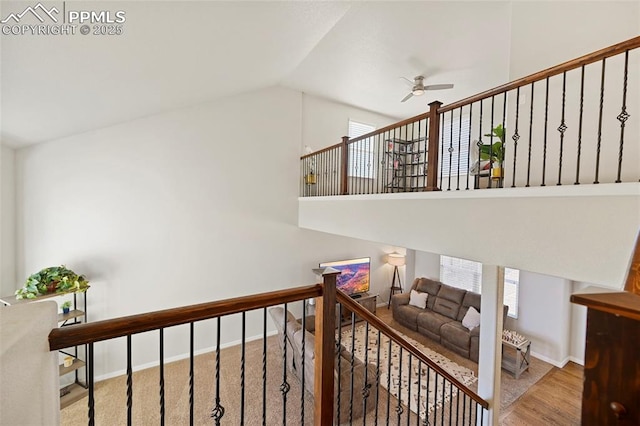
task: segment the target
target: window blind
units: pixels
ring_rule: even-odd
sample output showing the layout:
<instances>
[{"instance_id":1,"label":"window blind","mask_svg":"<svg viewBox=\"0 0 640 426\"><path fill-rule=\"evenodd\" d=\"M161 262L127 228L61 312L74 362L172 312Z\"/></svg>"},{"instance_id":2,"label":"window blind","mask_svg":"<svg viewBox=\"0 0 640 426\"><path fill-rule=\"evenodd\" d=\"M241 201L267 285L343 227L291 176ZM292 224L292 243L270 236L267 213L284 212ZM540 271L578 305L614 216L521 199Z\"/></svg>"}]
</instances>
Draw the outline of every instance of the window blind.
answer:
<instances>
[{"instance_id":1,"label":"window blind","mask_svg":"<svg viewBox=\"0 0 640 426\"><path fill-rule=\"evenodd\" d=\"M474 160L469 161L469 150L470 120L468 115L456 116L453 117L453 126L451 125L452 119L450 115L446 114L443 120L443 126L441 140L442 172L443 177L463 175L466 175ZM451 157L449 151L450 146L452 149Z\"/></svg>"},{"instance_id":2,"label":"window blind","mask_svg":"<svg viewBox=\"0 0 640 426\"><path fill-rule=\"evenodd\" d=\"M373 138L368 138L349 145L348 160L349 160L348 169L348 176L366 178L373 178L375 175L374 150ZM358 137L376 130L374 126L351 120L349 120L349 126L348 135L350 139Z\"/></svg>"}]
</instances>

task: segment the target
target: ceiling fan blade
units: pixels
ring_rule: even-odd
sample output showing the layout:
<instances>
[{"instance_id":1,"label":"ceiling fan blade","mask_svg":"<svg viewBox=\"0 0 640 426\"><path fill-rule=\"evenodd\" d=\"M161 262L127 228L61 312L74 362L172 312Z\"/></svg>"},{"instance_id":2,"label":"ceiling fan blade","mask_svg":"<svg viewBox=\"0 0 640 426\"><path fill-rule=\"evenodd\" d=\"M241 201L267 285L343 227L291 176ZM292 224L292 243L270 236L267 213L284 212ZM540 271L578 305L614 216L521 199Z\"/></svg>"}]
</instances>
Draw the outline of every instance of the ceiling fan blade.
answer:
<instances>
[{"instance_id":1,"label":"ceiling fan blade","mask_svg":"<svg viewBox=\"0 0 640 426\"><path fill-rule=\"evenodd\" d=\"M450 89L454 87L454 84L435 84L433 85L428 85L424 86L424 89L427 90L435 90Z\"/></svg>"},{"instance_id":2,"label":"ceiling fan blade","mask_svg":"<svg viewBox=\"0 0 640 426\"><path fill-rule=\"evenodd\" d=\"M416 83L412 80L410 80L405 77L398 77L401 79L405 81L411 85L413 86Z\"/></svg>"},{"instance_id":3,"label":"ceiling fan blade","mask_svg":"<svg viewBox=\"0 0 640 426\"><path fill-rule=\"evenodd\" d=\"M412 97L413 97L413 93L410 92L405 98L401 100L401 102L405 102L406 101Z\"/></svg>"}]
</instances>

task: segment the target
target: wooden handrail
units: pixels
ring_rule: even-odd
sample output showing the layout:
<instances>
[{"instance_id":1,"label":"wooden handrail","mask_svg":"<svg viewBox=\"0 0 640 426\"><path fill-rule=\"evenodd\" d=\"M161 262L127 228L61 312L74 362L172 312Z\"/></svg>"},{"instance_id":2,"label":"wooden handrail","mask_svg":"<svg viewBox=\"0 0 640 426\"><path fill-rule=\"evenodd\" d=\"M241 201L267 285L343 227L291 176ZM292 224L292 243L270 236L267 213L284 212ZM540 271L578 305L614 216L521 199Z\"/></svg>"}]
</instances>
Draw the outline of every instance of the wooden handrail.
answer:
<instances>
[{"instance_id":1,"label":"wooden handrail","mask_svg":"<svg viewBox=\"0 0 640 426\"><path fill-rule=\"evenodd\" d=\"M319 154L335 149L340 149L342 145L342 143L338 143L338 144L333 145L308 154L306 154L300 157L301 161L307 158L312 157Z\"/></svg>"},{"instance_id":2,"label":"wooden handrail","mask_svg":"<svg viewBox=\"0 0 640 426\"><path fill-rule=\"evenodd\" d=\"M282 290L199 304L106 320L76 325L69 327L54 328L49 335L49 342L50 350L56 350L139 333L203 320L246 311L263 308L283 303L322 296L323 292L322 284L313 285Z\"/></svg>"},{"instance_id":3,"label":"wooden handrail","mask_svg":"<svg viewBox=\"0 0 640 426\"><path fill-rule=\"evenodd\" d=\"M633 38L585 55L519 79L453 103L440 107L437 113L441 114L488 98L550 77L567 72L612 56L640 47L640 36Z\"/></svg>"},{"instance_id":4,"label":"wooden handrail","mask_svg":"<svg viewBox=\"0 0 640 426\"><path fill-rule=\"evenodd\" d=\"M467 387L425 355L417 348L396 331L341 291L337 291L337 300L358 316L362 318L406 350L445 378L458 388L463 389L468 396L484 408L488 409L489 403L474 392L468 389Z\"/></svg>"}]
</instances>

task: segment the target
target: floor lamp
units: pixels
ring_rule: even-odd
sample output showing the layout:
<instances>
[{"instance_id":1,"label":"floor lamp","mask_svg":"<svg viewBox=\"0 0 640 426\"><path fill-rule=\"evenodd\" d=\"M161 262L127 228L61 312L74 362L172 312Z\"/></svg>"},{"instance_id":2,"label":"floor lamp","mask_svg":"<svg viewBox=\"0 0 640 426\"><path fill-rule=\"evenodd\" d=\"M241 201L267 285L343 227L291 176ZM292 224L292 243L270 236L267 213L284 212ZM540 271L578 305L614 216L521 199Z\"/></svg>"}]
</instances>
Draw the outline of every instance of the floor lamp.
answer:
<instances>
[{"instance_id":1,"label":"floor lamp","mask_svg":"<svg viewBox=\"0 0 640 426\"><path fill-rule=\"evenodd\" d=\"M399 272L398 267L405 265L405 255L401 254L395 252L388 255L387 263L394 267L393 277L390 289L388 304L388 309L389 309L392 296L396 293L402 293L403 289L402 288L400 276ZM397 279L397 285L396 282L396 277Z\"/></svg>"}]
</instances>

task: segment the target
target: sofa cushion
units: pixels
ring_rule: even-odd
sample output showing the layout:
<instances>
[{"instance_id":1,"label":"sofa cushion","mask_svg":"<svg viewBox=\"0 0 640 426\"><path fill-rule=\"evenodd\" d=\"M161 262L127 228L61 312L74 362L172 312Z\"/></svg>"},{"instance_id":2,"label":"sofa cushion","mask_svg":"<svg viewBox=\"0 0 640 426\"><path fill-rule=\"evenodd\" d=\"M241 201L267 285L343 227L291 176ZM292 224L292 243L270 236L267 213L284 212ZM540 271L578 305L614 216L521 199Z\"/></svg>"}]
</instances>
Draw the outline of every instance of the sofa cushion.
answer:
<instances>
[{"instance_id":1,"label":"sofa cushion","mask_svg":"<svg viewBox=\"0 0 640 426\"><path fill-rule=\"evenodd\" d=\"M417 290L411 290L409 304L413 306L415 306L422 309L425 309L427 304L428 296L430 294L416 291Z\"/></svg>"},{"instance_id":2,"label":"sofa cushion","mask_svg":"<svg viewBox=\"0 0 640 426\"><path fill-rule=\"evenodd\" d=\"M469 307L465 316L461 322L463 326L470 330L472 330L480 326L480 314L473 306Z\"/></svg>"},{"instance_id":3,"label":"sofa cushion","mask_svg":"<svg viewBox=\"0 0 640 426\"><path fill-rule=\"evenodd\" d=\"M426 311L424 310L407 304L405 305L400 305L394 306L393 313L393 318L397 321L410 327L415 330L416 328L418 314Z\"/></svg>"},{"instance_id":4,"label":"sofa cushion","mask_svg":"<svg viewBox=\"0 0 640 426\"><path fill-rule=\"evenodd\" d=\"M481 300L481 295L473 292L467 291L462 302L457 318L458 321L462 321L462 320L466 314L469 307L472 306L476 309L476 311L480 312Z\"/></svg>"},{"instance_id":5,"label":"sofa cushion","mask_svg":"<svg viewBox=\"0 0 640 426\"><path fill-rule=\"evenodd\" d=\"M464 349L469 350L470 346L470 342L471 334L470 330L466 328L460 323L456 321L452 321L443 325L441 329L441 339L447 341L456 346Z\"/></svg>"},{"instance_id":6,"label":"sofa cushion","mask_svg":"<svg viewBox=\"0 0 640 426\"><path fill-rule=\"evenodd\" d=\"M315 348L315 339L314 335L307 331L303 331L301 327L300 327L293 336L292 340L295 348L301 356L303 354L302 349L302 340L304 335L305 346L306 358L305 362L308 360L313 360L315 357L314 346Z\"/></svg>"},{"instance_id":7,"label":"sofa cushion","mask_svg":"<svg viewBox=\"0 0 640 426\"><path fill-rule=\"evenodd\" d=\"M446 316L456 321L462 301L467 291L463 289L442 285L439 291L433 306L433 311Z\"/></svg>"},{"instance_id":8,"label":"sofa cushion","mask_svg":"<svg viewBox=\"0 0 640 426\"><path fill-rule=\"evenodd\" d=\"M441 334L440 330L443 325L453 320L443 315L436 313L432 311L425 310L421 310L417 318L417 324L419 328L425 329L435 334Z\"/></svg>"},{"instance_id":9,"label":"sofa cushion","mask_svg":"<svg viewBox=\"0 0 640 426\"><path fill-rule=\"evenodd\" d=\"M417 281L413 287L416 291L430 294L427 301L427 309L433 309L434 303L439 290L443 283L426 278L416 278Z\"/></svg>"}]
</instances>

